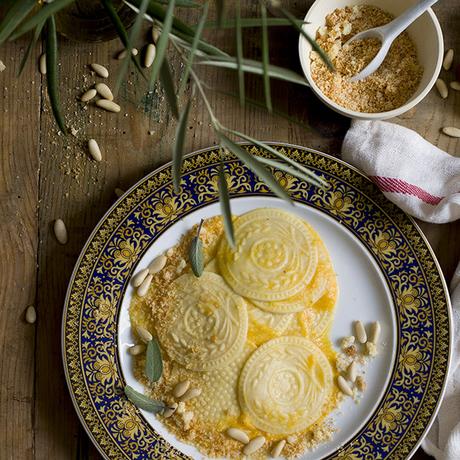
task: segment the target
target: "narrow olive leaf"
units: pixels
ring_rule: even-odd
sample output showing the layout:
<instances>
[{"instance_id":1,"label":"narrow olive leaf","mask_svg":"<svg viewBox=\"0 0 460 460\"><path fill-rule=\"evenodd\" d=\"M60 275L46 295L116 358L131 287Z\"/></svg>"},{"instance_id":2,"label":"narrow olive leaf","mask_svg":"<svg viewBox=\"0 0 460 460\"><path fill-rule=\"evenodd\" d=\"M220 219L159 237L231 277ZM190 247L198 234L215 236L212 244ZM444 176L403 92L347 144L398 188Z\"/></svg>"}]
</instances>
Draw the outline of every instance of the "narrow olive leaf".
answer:
<instances>
[{"instance_id":1,"label":"narrow olive leaf","mask_svg":"<svg viewBox=\"0 0 460 460\"><path fill-rule=\"evenodd\" d=\"M236 27L236 21L232 19L223 21L221 25L215 21L210 21L206 23L204 27L207 29L228 29ZM263 26L263 20L260 18L241 18L241 27L246 28L255 28ZM291 26L292 24L290 20L283 18L267 18L267 24L269 27L284 26ZM305 22L301 20L296 20L299 25L305 24ZM192 26L195 28L198 26Z\"/></svg>"},{"instance_id":2,"label":"narrow olive leaf","mask_svg":"<svg viewBox=\"0 0 460 460\"><path fill-rule=\"evenodd\" d=\"M270 64L268 67L268 72L271 78L274 78L303 85L308 86L306 79L297 73L287 69ZM211 59L196 61L201 65L215 66L216 67L231 69L238 69L238 64L235 58L230 56L228 57L217 57L217 56ZM244 72L263 75L264 70L261 62L248 59L244 59L242 67Z\"/></svg>"},{"instance_id":3,"label":"narrow olive leaf","mask_svg":"<svg viewBox=\"0 0 460 460\"><path fill-rule=\"evenodd\" d=\"M167 59L165 59L162 64L160 72L160 80L165 92L169 107L173 115L177 120L179 117L177 101L175 92L174 83L171 73L170 67Z\"/></svg>"},{"instance_id":4,"label":"narrow olive leaf","mask_svg":"<svg viewBox=\"0 0 460 460\"><path fill-rule=\"evenodd\" d=\"M176 137L175 142L173 148L172 163L172 176L174 189L177 194L180 190L180 183L181 171L183 160L184 145L185 137L187 126L188 118L191 105L191 99L190 97L184 110L181 114L179 120L176 131Z\"/></svg>"},{"instance_id":5,"label":"narrow olive leaf","mask_svg":"<svg viewBox=\"0 0 460 460\"><path fill-rule=\"evenodd\" d=\"M33 29L42 22L46 21L57 13L64 8L75 2L75 0L54 0L52 3L48 3L44 6L35 14L30 16L30 18L25 21L16 29L15 33L10 36L9 40L14 40Z\"/></svg>"},{"instance_id":6,"label":"narrow olive leaf","mask_svg":"<svg viewBox=\"0 0 460 460\"><path fill-rule=\"evenodd\" d=\"M231 129L227 129L227 133L228 132L257 146L267 151L273 155L288 163L295 168L309 177L311 182L319 183L320 186L325 187L329 187L329 184L322 179L318 176L312 171L288 157L271 146L252 137L240 132Z\"/></svg>"},{"instance_id":7,"label":"narrow olive leaf","mask_svg":"<svg viewBox=\"0 0 460 460\"><path fill-rule=\"evenodd\" d=\"M224 164L225 163L221 162L218 171L218 183L219 195L220 207L223 218L225 234L228 242L232 248L235 248L235 243L234 230L231 211L230 201L227 183L225 176L224 168Z\"/></svg>"},{"instance_id":8,"label":"narrow olive leaf","mask_svg":"<svg viewBox=\"0 0 460 460\"><path fill-rule=\"evenodd\" d=\"M58 74L57 41L56 26L54 16L47 18L46 47L47 85L50 102L54 117L61 131L67 135L67 131L60 107L59 89Z\"/></svg>"},{"instance_id":9,"label":"narrow olive leaf","mask_svg":"<svg viewBox=\"0 0 460 460\"><path fill-rule=\"evenodd\" d=\"M197 50L202 33L204 24L207 18L209 3L207 2L203 5L203 9L201 14L201 18L195 33L193 40L192 45L189 52L189 57L182 75L182 78L179 90L179 98L183 93L186 87L190 73L191 67L192 69L195 54Z\"/></svg>"},{"instance_id":10,"label":"narrow olive leaf","mask_svg":"<svg viewBox=\"0 0 460 460\"><path fill-rule=\"evenodd\" d=\"M319 187L323 187L323 184L319 181L304 173L298 170L291 166L285 164L279 161L262 157L256 157L259 162L261 163L289 174L302 180L308 183L310 183Z\"/></svg>"},{"instance_id":11,"label":"narrow olive leaf","mask_svg":"<svg viewBox=\"0 0 460 460\"><path fill-rule=\"evenodd\" d=\"M197 235L192 239L189 250L189 258L191 266L193 272L196 277L200 277L204 270L204 257L203 244L200 238L200 234L203 222L203 218L200 223L197 231Z\"/></svg>"},{"instance_id":12,"label":"narrow olive leaf","mask_svg":"<svg viewBox=\"0 0 460 460\"><path fill-rule=\"evenodd\" d=\"M0 25L0 44L4 42L10 35L28 15L36 5L36 0L18 0L14 2L13 6L11 6Z\"/></svg>"},{"instance_id":13,"label":"narrow olive leaf","mask_svg":"<svg viewBox=\"0 0 460 460\"><path fill-rule=\"evenodd\" d=\"M132 28L126 45L127 55L130 56L133 47L139 35L143 21L145 13L149 4L149 0L142 0L139 7L139 11L137 15ZM117 79L115 86L115 94L118 94L119 90L127 72L129 67L130 59L124 59L118 74Z\"/></svg>"},{"instance_id":14,"label":"narrow olive leaf","mask_svg":"<svg viewBox=\"0 0 460 460\"><path fill-rule=\"evenodd\" d=\"M157 382L161 377L163 370L163 364L161 352L159 344L155 337L148 342L146 352L145 375L152 382Z\"/></svg>"},{"instance_id":15,"label":"narrow olive leaf","mask_svg":"<svg viewBox=\"0 0 460 460\"><path fill-rule=\"evenodd\" d=\"M213 56L218 57L229 57L229 55L223 51L216 47L208 43L203 40L199 40L197 49L203 53ZM193 43L194 36L190 36L176 30L172 32L173 35L179 38L190 45L188 47L190 50Z\"/></svg>"},{"instance_id":16,"label":"narrow olive leaf","mask_svg":"<svg viewBox=\"0 0 460 460\"><path fill-rule=\"evenodd\" d=\"M291 202L291 199L286 191L276 180L270 171L266 169L263 165L258 162L256 158L226 136L222 132L218 132L220 143L224 148L231 152L236 156L266 184L277 196L286 201Z\"/></svg>"},{"instance_id":17,"label":"narrow olive leaf","mask_svg":"<svg viewBox=\"0 0 460 460\"><path fill-rule=\"evenodd\" d=\"M176 0L176 6L178 7L191 8L197 8L201 7L201 4L193 1L191 0ZM167 5L169 0L155 0L159 3L162 4Z\"/></svg>"},{"instance_id":18,"label":"narrow olive leaf","mask_svg":"<svg viewBox=\"0 0 460 460\"><path fill-rule=\"evenodd\" d=\"M122 43L127 50L132 50L133 46L130 42L128 34L111 0L101 0L104 7L114 27L117 32L119 38ZM127 51L127 55L131 60L134 64L136 68L143 78L147 81L147 78L144 73L137 58L129 51L129 55Z\"/></svg>"},{"instance_id":19,"label":"narrow olive leaf","mask_svg":"<svg viewBox=\"0 0 460 460\"><path fill-rule=\"evenodd\" d=\"M242 65L243 59L243 43L242 34L241 21L240 0L237 0L236 5L236 47L237 53L238 79L239 86L240 104L244 108L245 96L245 90L244 73Z\"/></svg>"},{"instance_id":20,"label":"narrow olive leaf","mask_svg":"<svg viewBox=\"0 0 460 460\"><path fill-rule=\"evenodd\" d=\"M150 77L150 87L152 87L158 76L162 67L169 39L169 35L171 31L174 15L175 0L169 0L168 6L163 24L162 30L156 48L156 52L154 60L152 66Z\"/></svg>"},{"instance_id":21,"label":"narrow olive leaf","mask_svg":"<svg viewBox=\"0 0 460 460\"><path fill-rule=\"evenodd\" d=\"M268 34L267 17L267 13L265 4L261 1L262 32L262 56L264 88L265 101L267 109L271 114L272 110L272 105L271 96L269 68L269 45Z\"/></svg>"},{"instance_id":22,"label":"narrow olive leaf","mask_svg":"<svg viewBox=\"0 0 460 460\"><path fill-rule=\"evenodd\" d=\"M301 25L299 25L297 19L288 11L281 7L282 14L290 21L292 26L309 42L313 50L317 52L326 65L332 70L334 70L334 66L327 55L313 38L305 31Z\"/></svg>"},{"instance_id":23,"label":"narrow olive leaf","mask_svg":"<svg viewBox=\"0 0 460 460\"><path fill-rule=\"evenodd\" d=\"M154 400L135 390L130 386L126 385L124 389L125 394L129 401L131 401L135 406L139 408L155 414L160 413L165 409L166 405L162 401Z\"/></svg>"},{"instance_id":24,"label":"narrow olive leaf","mask_svg":"<svg viewBox=\"0 0 460 460\"><path fill-rule=\"evenodd\" d=\"M21 61L18 72L18 76L20 76L21 75L23 70L32 50L34 47L42 31L45 22L43 22L36 27L33 35Z\"/></svg>"}]
</instances>

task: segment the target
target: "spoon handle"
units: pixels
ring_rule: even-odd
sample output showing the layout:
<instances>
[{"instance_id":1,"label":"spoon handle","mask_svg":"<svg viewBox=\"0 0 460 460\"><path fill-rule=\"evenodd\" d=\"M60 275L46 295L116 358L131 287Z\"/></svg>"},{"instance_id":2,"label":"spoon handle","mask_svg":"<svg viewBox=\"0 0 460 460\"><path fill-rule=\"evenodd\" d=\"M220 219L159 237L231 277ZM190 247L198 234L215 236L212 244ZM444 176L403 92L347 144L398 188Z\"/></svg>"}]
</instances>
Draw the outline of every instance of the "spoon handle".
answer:
<instances>
[{"instance_id":1,"label":"spoon handle","mask_svg":"<svg viewBox=\"0 0 460 460\"><path fill-rule=\"evenodd\" d=\"M439 0L421 0L411 7L406 10L399 16L385 26L385 35L394 39L401 33L420 16L431 6Z\"/></svg>"}]
</instances>

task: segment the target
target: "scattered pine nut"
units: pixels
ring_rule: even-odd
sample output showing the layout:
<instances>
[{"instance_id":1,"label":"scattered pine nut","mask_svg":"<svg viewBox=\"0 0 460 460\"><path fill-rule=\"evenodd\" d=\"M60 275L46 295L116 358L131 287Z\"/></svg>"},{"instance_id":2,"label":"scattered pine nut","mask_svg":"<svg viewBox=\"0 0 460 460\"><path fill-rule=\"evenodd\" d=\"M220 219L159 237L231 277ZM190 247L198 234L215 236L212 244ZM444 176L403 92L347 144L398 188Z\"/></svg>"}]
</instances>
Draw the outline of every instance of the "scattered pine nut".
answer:
<instances>
[{"instance_id":1,"label":"scattered pine nut","mask_svg":"<svg viewBox=\"0 0 460 460\"><path fill-rule=\"evenodd\" d=\"M130 355L135 356L139 355L145 352L146 348L144 344L137 344L128 348L128 351Z\"/></svg>"},{"instance_id":2,"label":"scattered pine nut","mask_svg":"<svg viewBox=\"0 0 460 460\"><path fill-rule=\"evenodd\" d=\"M3 72L6 68L5 63L4 65L3 61L0 60L0 72Z\"/></svg>"},{"instance_id":3,"label":"scattered pine nut","mask_svg":"<svg viewBox=\"0 0 460 460\"><path fill-rule=\"evenodd\" d=\"M147 276L149 272L148 268L144 268L132 277L132 285L135 287L139 287L143 282Z\"/></svg>"},{"instance_id":4,"label":"scattered pine nut","mask_svg":"<svg viewBox=\"0 0 460 460\"><path fill-rule=\"evenodd\" d=\"M141 326L138 326L136 330L139 337L143 342L147 343L151 341L152 341L153 337L151 333L148 330Z\"/></svg>"},{"instance_id":5,"label":"scattered pine nut","mask_svg":"<svg viewBox=\"0 0 460 460\"><path fill-rule=\"evenodd\" d=\"M180 397L180 401L183 402L184 402L197 397L202 393L202 390L198 388L190 388Z\"/></svg>"},{"instance_id":6,"label":"scattered pine nut","mask_svg":"<svg viewBox=\"0 0 460 460\"><path fill-rule=\"evenodd\" d=\"M164 418L168 418L170 417L176 412L178 405L179 404L175 403L165 409L162 414Z\"/></svg>"},{"instance_id":7,"label":"scattered pine nut","mask_svg":"<svg viewBox=\"0 0 460 460\"><path fill-rule=\"evenodd\" d=\"M114 99L113 94L108 86L104 83L97 83L95 86L95 88L100 95L105 99L111 101Z\"/></svg>"},{"instance_id":8,"label":"scattered pine nut","mask_svg":"<svg viewBox=\"0 0 460 460\"><path fill-rule=\"evenodd\" d=\"M372 342L367 342L366 345L366 352L368 356L373 357L377 356L378 352L376 344L375 344Z\"/></svg>"},{"instance_id":9,"label":"scattered pine nut","mask_svg":"<svg viewBox=\"0 0 460 460\"><path fill-rule=\"evenodd\" d=\"M155 44L157 44L158 40L160 36L160 31L158 27L154 25L152 28L152 39Z\"/></svg>"},{"instance_id":10,"label":"scattered pine nut","mask_svg":"<svg viewBox=\"0 0 460 460\"><path fill-rule=\"evenodd\" d=\"M191 411L187 411L182 414L182 419L184 423L184 428L185 430L189 430L190 428L190 424L194 416L194 413Z\"/></svg>"},{"instance_id":11,"label":"scattered pine nut","mask_svg":"<svg viewBox=\"0 0 460 460\"><path fill-rule=\"evenodd\" d=\"M128 50L124 49L117 55L117 60L121 60L125 58L127 55L127 51ZM135 56L139 53L138 52L137 48L132 48L131 53L134 57Z\"/></svg>"},{"instance_id":12,"label":"scattered pine nut","mask_svg":"<svg viewBox=\"0 0 460 460\"><path fill-rule=\"evenodd\" d=\"M36 318L37 318L35 307L32 305L31 305L27 307L25 314L25 319L27 323L32 324L36 322Z\"/></svg>"},{"instance_id":13,"label":"scattered pine nut","mask_svg":"<svg viewBox=\"0 0 460 460\"><path fill-rule=\"evenodd\" d=\"M286 444L286 440L280 440L280 441L276 443L271 452L271 457L275 457L273 458L279 457Z\"/></svg>"},{"instance_id":14,"label":"scattered pine nut","mask_svg":"<svg viewBox=\"0 0 460 460\"><path fill-rule=\"evenodd\" d=\"M371 324L370 329L369 341L375 344L377 344L380 337L381 332L381 328L380 323L377 321Z\"/></svg>"},{"instance_id":15,"label":"scattered pine nut","mask_svg":"<svg viewBox=\"0 0 460 460\"><path fill-rule=\"evenodd\" d=\"M460 128L454 127L444 127L443 129L442 127L442 132L447 135L451 137L458 138L460 138Z\"/></svg>"},{"instance_id":16,"label":"scattered pine nut","mask_svg":"<svg viewBox=\"0 0 460 460\"><path fill-rule=\"evenodd\" d=\"M54 223L54 233L57 240L60 244L65 245L68 241L68 235L66 227L62 219L56 219Z\"/></svg>"},{"instance_id":17,"label":"scattered pine nut","mask_svg":"<svg viewBox=\"0 0 460 460\"><path fill-rule=\"evenodd\" d=\"M120 112L121 108L119 105L112 101L104 99L100 99L96 101L96 105L101 108L110 112L116 113Z\"/></svg>"},{"instance_id":18,"label":"scattered pine nut","mask_svg":"<svg viewBox=\"0 0 460 460\"><path fill-rule=\"evenodd\" d=\"M244 455L250 455L254 453L262 447L265 443L265 437L261 436L258 436L250 440L248 444L244 447L243 452Z\"/></svg>"},{"instance_id":19,"label":"scattered pine nut","mask_svg":"<svg viewBox=\"0 0 460 460\"><path fill-rule=\"evenodd\" d=\"M436 87L441 97L441 98L446 99L448 96L448 88L445 82L440 78L439 77L436 81Z\"/></svg>"},{"instance_id":20,"label":"scattered pine nut","mask_svg":"<svg viewBox=\"0 0 460 460\"><path fill-rule=\"evenodd\" d=\"M460 82L458 81L452 81L451 83L450 81L450 86L453 90L458 91L460 91Z\"/></svg>"},{"instance_id":21,"label":"scattered pine nut","mask_svg":"<svg viewBox=\"0 0 460 460\"><path fill-rule=\"evenodd\" d=\"M156 48L154 44L148 44L146 50L144 60L144 67L148 68L152 65L155 58L156 52Z\"/></svg>"},{"instance_id":22,"label":"scattered pine nut","mask_svg":"<svg viewBox=\"0 0 460 460\"><path fill-rule=\"evenodd\" d=\"M448 49L444 57L443 64L443 68L448 71L449 70L451 69L453 61L454 55L454 50L452 49Z\"/></svg>"},{"instance_id":23,"label":"scattered pine nut","mask_svg":"<svg viewBox=\"0 0 460 460\"><path fill-rule=\"evenodd\" d=\"M81 101L83 102L87 102L94 98L95 97L97 93L96 89L92 88L91 88L83 94L80 98Z\"/></svg>"},{"instance_id":24,"label":"scattered pine nut","mask_svg":"<svg viewBox=\"0 0 460 460\"><path fill-rule=\"evenodd\" d=\"M146 295L150 287L153 277L153 275L149 274L147 274L147 275L141 284L137 289L137 295L140 297L142 297Z\"/></svg>"},{"instance_id":25,"label":"scattered pine nut","mask_svg":"<svg viewBox=\"0 0 460 460\"><path fill-rule=\"evenodd\" d=\"M167 261L167 257L163 254L158 256L150 263L149 268L149 273L154 274L155 274L161 271L164 267Z\"/></svg>"},{"instance_id":26,"label":"scattered pine nut","mask_svg":"<svg viewBox=\"0 0 460 460\"><path fill-rule=\"evenodd\" d=\"M348 396L353 396L353 392L351 388L348 383L343 376L340 375L337 379L337 383L339 388L342 393Z\"/></svg>"},{"instance_id":27,"label":"scattered pine nut","mask_svg":"<svg viewBox=\"0 0 460 460\"><path fill-rule=\"evenodd\" d=\"M244 444L250 443L249 442L249 437L244 431L237 428L229 428L226 430L226 434L231 438Z\"/></svg>"},{"instance_id":28,"label":"scattered pine nut","mask_svg":"<svg viewBox=\"0 0 460 460\"><path fill-rule=\"evenodd\" d=\"M95 139L90 139L88 142L88 146L89 152L93 159L98 162L102 161L102 155L99 147Z\"/></svg>"},{"instance_id":29,"label":"scattered pine nut","mask_svg":"<svg viewBox=\"0 0 460 460\"><path fill-rule=\"evenodd\" d=\"M101 65L96 63L91 63L90 66L94 72L98 75L103 78L108 78L109 74L107 68Z\"/></svg>"},{"instance_id":30,"label":"scattered pine nut","mask_svg":"<svg viewBox=\"0 0 460 460\"><path fill-rule=\"evenodd\" d=\"M174 388L172 393L175 398L179 398L183 396L188 390L190 386L190 381L188 380L184 380L186 381L179 382Z\"/></svg>"},{"instance_id":31,"label":"scattered pine nut","mask_svg":"<svg viewBox=\"0 0 460 460\"><path fill-rule=\"evenodd\" d=\"M46 60L46 53L42 53L39 59L39 70L42 75L46 75L47 71Z\"/></svg>"},{"instance_id":32,"label":"scattered pine nut","mask_svg":"<svg viewBox=\"0 0 460 460\"><path fill-rule=\"evenodd\" d=\"M352 361L347 370L347 378L350 382L354 383L356 379L357 375L357 363L356 361Z\"/></svg>"},{"instance_id":33,"label":"scattered pine nut","mask_svg":"<svg viewBox=\"0 0 460 460\"><path fill-rule=\"evenodd\" d=\"M363 324L360 320L358 320L354 322L355 335L359 342L362 344L366 343L367 339L367 335Z\"/></svg>"},{"instance_id":34,"label":"scattered pine nut","mask_svg":"<svg viewBox=\"0 0 460 460\"><path fill-rule=\"evenodd\" d=\"M119 188L115 188L114 191L115 194L118 198L122 196L123 194L124 196L125 191Z\"/></svg>"},{"instance_id":35,"label":"scattered pine nut","mask_svg":"<svg viewBox=\"0 0 460 460\"><path fill-rule=\"evenodd\" d=\"M185 411L186 407L184 402L180 402L178 403L177 412L179 414L183 414Z\"/></svg>"}]
</instances>

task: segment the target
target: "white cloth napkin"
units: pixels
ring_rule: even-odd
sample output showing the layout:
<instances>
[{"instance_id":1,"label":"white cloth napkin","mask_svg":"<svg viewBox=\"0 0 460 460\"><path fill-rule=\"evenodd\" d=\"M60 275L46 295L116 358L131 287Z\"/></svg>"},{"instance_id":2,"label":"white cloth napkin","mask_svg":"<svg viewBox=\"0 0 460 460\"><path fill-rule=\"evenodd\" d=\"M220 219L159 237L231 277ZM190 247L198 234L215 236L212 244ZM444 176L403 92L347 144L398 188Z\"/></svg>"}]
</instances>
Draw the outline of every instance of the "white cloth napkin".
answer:
<instances>
[{"instance_id":1,"label":"white cloth napkin","mask_svg":"<svg viewBox=\"0 0 460 460\"><path fill-rule=\"evenodd\" d=\"M429 143L412 130L398 125L379 121L360 121L354 120L345 138L342 148L342 158L364 172L372 179L388 198L409 214L422 220L434 223L445 223L460 218L460 158L453 157ZM439 460L460 460L460 262L451 283L451 298L453 310L454 344L448 384L444 398L435 421L422 445L425 451Z\"/></svg>"},{"instance_id":2,"label":"white cloth napkin","mask_svg":"<svg viewBox=\"0 0 460 460\"><path fill-rule=\"evenodd\" d=\"M460 159L446 153L428 142L415 132L407 128L387 122L354 120L345 138L342 148L342 158L360 169L372 179L388 198L409 214L427 222L442 223L453 221L460 218Z\"/></svg>"}]
</instances>

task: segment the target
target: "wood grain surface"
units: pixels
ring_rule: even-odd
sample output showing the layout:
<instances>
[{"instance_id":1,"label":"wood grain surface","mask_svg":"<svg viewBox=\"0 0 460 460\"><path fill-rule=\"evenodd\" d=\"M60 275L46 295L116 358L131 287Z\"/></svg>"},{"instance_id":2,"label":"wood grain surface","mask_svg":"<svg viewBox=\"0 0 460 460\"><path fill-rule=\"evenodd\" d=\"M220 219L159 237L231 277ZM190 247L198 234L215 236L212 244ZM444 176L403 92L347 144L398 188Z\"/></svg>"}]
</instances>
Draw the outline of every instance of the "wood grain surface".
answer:
<instances>
[{"instance_id":1,"label":"wood grain surface","mask_svg":"<svg viewBox=\"0 0 460 460\"><path fill-rule=\"evenodd\" d=\"M70 400L61 363L60 334L62 309L67 284L80 250L92 229L115 199L114 187L126 189L146 174L170 159L175 127L161 91L157 89L150 95L136 73L131 73L127 83L123 85L117 98L123 110L118 114L108 113L76 101L82 92L101 79L91 74L88 64L94 62L106 65L110 72L108 84L114 86L120 63L113 58L121 46L117 40L99 44L75 42L62 39L60 43L61 96L68 126L74 127L74 135L59 136L50 111L45 82L38 70L37 60L41 51L38 45L21 77L16 77L21 56L27 44L27 40L6 44L0 48L0 58L7 66L0 75L0 207L1 211L0 282L0 459L61 459L100 458L81 427ZM276 109L289 115L290 119L267 114L264 110L249 104L243 109L234 98L223 95L220 91L236 91L235 73L204 68L200 73L211 87L209 97L218 118L225 125L264 140L282 141L307 146L337 155L350 121L326 109L308 89L280 82L273 83L272 92ZM392 121L413 128L427 139L453 155L459 155L459 142L439 133L442 126L460 126L460 93L453 94L444 101L433 91L413 112ZM421 224L438 257L448 281L460 257L460 222L442 225ZM271 61L300 71L297 53L297 37L294 31L275 29L270 32ZM216 143L203 103L194 102L185 148L190 152ZM435 9L444 31L446 48L454 48L460 57L460 13L455 0L443 0ZM244 32L245 54L250 57L260 57L260 31L249 29ZM62 218L68 226L69 243L63 247L54 239L51 225L56 218ZM215 31L207 35L212 41L234 52L232 33ZM247 77L246 86L249 97L262 102L262 86L259 78ZM88 138L96 138L101 148L104 161L96 164L88 155L86 145ZM30 303L36 306L38 319L34 326L24 322L24 311ZM299 17L303 16L311 2L290 2L291 10ZM252 2L245 2L247 16L257 14ZM182 70L176 61L172 68L177 77ZM429 458L419 451L414 458ZM146 36L138 43L139 47L146 43Z\"/></svg>"}]
</instances>

